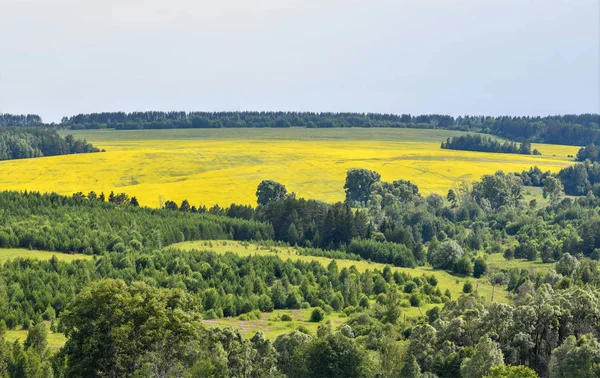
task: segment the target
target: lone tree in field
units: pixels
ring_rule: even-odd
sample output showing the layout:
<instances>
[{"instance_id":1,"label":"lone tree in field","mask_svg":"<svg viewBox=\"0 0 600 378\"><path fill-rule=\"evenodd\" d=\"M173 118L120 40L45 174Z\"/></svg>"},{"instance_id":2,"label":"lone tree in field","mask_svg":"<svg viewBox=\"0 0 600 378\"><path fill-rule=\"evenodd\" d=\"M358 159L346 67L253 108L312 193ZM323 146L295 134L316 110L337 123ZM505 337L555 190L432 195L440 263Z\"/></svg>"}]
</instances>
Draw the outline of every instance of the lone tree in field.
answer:
<instances>
[{"instance_id":1,"label":"lone tree in field","mask_svg":"<svg viewBox=\"0 0 600 378\"><path fill-rule=\"evenodd\" d=\"M276 201L284 200L287 194L287 190L285 186L277 182L270 180L263 180L258 186L256 193L257 199L257 203L260 205L266 205L270 203Z\"/></svg>"},{"instance_id":2,"label":"lone tree in field","mask_svg":"<svg viewBox=\"0 0 600 378\"><path fill-rule=\"evenodd\" d=\"M346 194L346 202L350 204L366 204L369 200L371 189L371 185L379 181L381 178L380 174L374 171L363 169L350 169L347 173L346 181L344 187Z\"/></svg>"}]
</instances>

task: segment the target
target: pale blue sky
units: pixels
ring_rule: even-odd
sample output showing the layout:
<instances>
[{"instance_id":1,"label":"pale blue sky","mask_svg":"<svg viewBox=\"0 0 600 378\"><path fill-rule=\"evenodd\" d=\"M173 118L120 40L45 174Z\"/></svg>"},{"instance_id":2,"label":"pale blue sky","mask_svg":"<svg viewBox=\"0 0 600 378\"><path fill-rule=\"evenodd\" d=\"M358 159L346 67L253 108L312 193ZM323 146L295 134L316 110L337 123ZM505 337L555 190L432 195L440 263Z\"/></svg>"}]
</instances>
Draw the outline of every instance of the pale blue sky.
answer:
<instances>
[{"instance_id":1,"label":"pale blue sky","mask_svg":"<svg viewBox=\"0 0 600 378\"><path fill-rule=\"evenodd\" d=\"M61 116L98 111L173 110L296 110L413 113L545 115L564 113L600 112L600 0L437 0L392 1L308 0L168 0L0 0L0 112L41 114L45 121L59 121Z\"/></svg>"}]
</instances>

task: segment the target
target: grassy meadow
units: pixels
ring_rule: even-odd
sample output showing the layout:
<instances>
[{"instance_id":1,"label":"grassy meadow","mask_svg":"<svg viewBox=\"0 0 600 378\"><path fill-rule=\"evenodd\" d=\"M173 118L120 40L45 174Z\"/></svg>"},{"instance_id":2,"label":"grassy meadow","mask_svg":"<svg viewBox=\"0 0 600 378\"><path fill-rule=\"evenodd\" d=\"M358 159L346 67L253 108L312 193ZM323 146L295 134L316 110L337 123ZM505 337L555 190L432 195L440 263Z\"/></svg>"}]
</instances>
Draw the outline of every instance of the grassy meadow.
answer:
<instances>
[{"instance_id":1,"label":"grassy meadow","mask_svg":"<svg viewBox=\"0 0 600 378\"><path fill-rule=\"evenodd\" d=\"M315 334L320 323L310 322L309 319L313 308L308 309L290 310L276 310L270 313L262 313L260 319L252 320L240 320L239 317L231 318L223 318L203 321L207 327L231 327L238 328L244 337L250 338L258 331L263 332L267 338L273 340L278 336L282 334L291 332L301 326L305 327L314 334ZM323 322L330 321L334 327L342 325L345 321L344 314L335 312L330 314L325 315ZM293 321L283 321L279 318L285 314L289 315Z\"/></svg>"},{"instance_id":2,"label":"grassy meadow","mask_svg":"<svg viewBox=\"0 0 600 378\"><path fill-rule=\"evenodd\" d=\"M55 333L49 330L47 342L48 342L48 346L53 352L57 352L66 342L66 336L61 333ZM15 330L7 330L5 335L6 341L13 343L18 340L23 344L27 338L28 331L21 329L17 329Z\"/></svg>"},{"instance_id":3,"label":"grassy meadow","mask_svg":"<svg viewBox=\"0 0 600 378\"><path fill-rule=\"evenodd\" d=\"M26 258L44 260L50 260L54 254L58 260L70 262L70 261L86 259L92 259L93 256L81 254L68 254L60 252L41 251L24 249L16 248L0 248L0 263L11 259L20 258Z\"/></svg>"},{"instance_id":4,"label":"grassy meadow","mask_svg":"<svg viewBox=\"0 0 600 378\"><path fill-rule=\"evenodd\" d=\"M37 191L70 194L80 191L124 192L137 197L142 205L157 207L160 198L180 201L187 198L194 205L228 205L232 203L255 204L255 189L262 179L271 179L282 183L299 196L332 202L343 200L346 171L351 168L366 168L378 171L384 180L407 179L416 183L423 194L434 193L444 194L462 180L471 181L498 170L509 172L521 171L535 165L545 170L557 171L571 164L578 147L540 144L532 146L542 152L543 156L532 156L445 150L440 149L440 141L462 133L442 130L390 129L316 129L293 128L289 129L190 129L123 131L103 130L66 131L89 141L107 152L4 161L0 162L0 185L3 189Z\"/></svg>"}]
</instances>

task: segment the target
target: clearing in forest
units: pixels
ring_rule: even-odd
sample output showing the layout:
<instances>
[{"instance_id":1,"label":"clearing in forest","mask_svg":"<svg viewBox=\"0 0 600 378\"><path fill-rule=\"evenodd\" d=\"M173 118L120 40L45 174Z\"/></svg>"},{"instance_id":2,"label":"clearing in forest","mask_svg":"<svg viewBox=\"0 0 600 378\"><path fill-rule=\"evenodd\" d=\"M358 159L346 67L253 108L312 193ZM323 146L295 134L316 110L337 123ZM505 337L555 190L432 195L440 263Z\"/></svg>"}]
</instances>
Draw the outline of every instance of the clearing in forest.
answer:
<instances>
[{"instance_id":1,"label":"clearing in forest","mask_svg":"<svg viewBox=\"0 0 600 378\"><path fill-rule=\"evenodd\" d=\"M70 262L76 260L91 259L94 257L90 255L78 254L70 254L59 252L41 251L17 248L0 248L0 263L11 259L22 258L45 260L50 260L52 256L56 256L59 261L65 261Z\"/></svg>"}]
</instances>

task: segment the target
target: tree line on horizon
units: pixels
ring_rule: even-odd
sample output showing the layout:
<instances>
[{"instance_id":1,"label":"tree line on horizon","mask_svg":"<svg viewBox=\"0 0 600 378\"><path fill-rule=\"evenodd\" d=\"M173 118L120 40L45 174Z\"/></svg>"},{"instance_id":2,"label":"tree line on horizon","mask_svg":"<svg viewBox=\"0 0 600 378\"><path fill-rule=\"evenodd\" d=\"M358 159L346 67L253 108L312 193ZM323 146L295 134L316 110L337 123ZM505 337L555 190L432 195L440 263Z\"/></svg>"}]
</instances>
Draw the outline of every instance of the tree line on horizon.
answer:
<instances>
[{"instance_id":1,"label":"tree line on horizon","mask_svg":"<svg viewBox=\"0 0 600 378\"><path fill-rule=\"evenodd\" d=\"M147 111L145 112L110 112L79 114L62 118L61 122L53 126L69 129L97 129L110 128L120 130L192 128L262 128L266 127L279 128L297 127L322 128L364 127L439 129L478 132L495 135L520 142L525 141L543 143L574 145L600 144L600 115L591 113L544 116L454 116L438 114L418 115L403 114L314 112L263 112L253 111L231 112L175 112ZM42 125L41 118L34 115L24 116L0 114L0 126L23 126Z\"/></svg>"}]
</instances>

